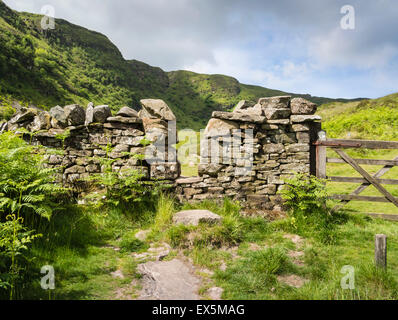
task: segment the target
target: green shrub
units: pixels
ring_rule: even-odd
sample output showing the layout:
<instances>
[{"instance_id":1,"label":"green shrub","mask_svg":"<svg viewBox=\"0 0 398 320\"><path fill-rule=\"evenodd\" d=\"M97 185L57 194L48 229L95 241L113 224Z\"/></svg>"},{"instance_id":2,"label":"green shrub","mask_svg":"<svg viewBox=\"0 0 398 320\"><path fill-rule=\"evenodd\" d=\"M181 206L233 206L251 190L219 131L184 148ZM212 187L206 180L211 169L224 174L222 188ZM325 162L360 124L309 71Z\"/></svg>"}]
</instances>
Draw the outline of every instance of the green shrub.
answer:
<instances>
[{"instance_id":1,"label":"green shrub","mask_svg":"<svg viewBox=\"0 0 398 320\"><path fill-rule=\"evenodd\" d=\"M11 119L15 112L15 109L10 106L0 106L0 124L3 120L7 121Z\"/></svg>"},{"instance_id":2,"label":"green shrub","mask_svg":"<svg viewBox=\"0 0 398 320\"><path fill-rule=\"evenodd\" d=\"M18 137L11 133L7 132L0 135L0 213L2 212L0 218L4 219L8 214L18 214L18 217L24 217L25 223L33 224L38 218L43 217L49 219L55 209L59 206L57 203L62 195L66 194L66 189L54 183L54 169L45 169L43 158L40 154L36 154L35 149Z\"/></svg>"},{"instance_id":3,"label":"green shrub","mask_svg":"<svg viewBox=\"0 0 398 320\"><path fill-rule=\"evenodd\" d=\"M113 150L110 143L105 147L101 147L106 152L106 156L103 158L98 157L96 158L104 169L102 173L94 174L87 179L92 184L91 188L95 191L87 195L86 198L90 204L100 209L104 207L113 208L120 208L126 211L133 209L136 211L144 211L153 208L154 200L167 185L157 181L149 181L145 180L146 174L143 169L135 169L137 168L114 170L112 165L122 158L112 158L110 155ZM137 158L140 162L142 159L142 155L126 153L122 156L129 156ZM141 143L145 144L147 140L143 139Z\"/></svg>"},{"instance_id":4,"label":"green shrub","mask_svg":"<svg viewBox=\"0 0 398 320\"><path fill-rule=\"evenodd\" d=\"M38 234L34 234L34 230L29 230L23 226L23 219L18 217L14 214L7 216L6 222L0 223L0 289L10 290L10 298L11 300L15 298L16 283L24 277L21 273L23 270L23 264L27 263L27 258L26 254L28 250L28 245L36 238L42 236Z\"/></svg>"},{"instance_id":5,"label":"green shrub","mask_svg":"<svg viewBox=\"0 0 398 320\"><path fill-rule=\"evenodd\" d=\"M312 176L299 174L291 179L286 181L286 186L281 192L283 198L288 209L289 219L290 224L289 229L305 236L315 236L325 243L332 243L336 241L336 236L335 225L342 221L343 216L339 213L333 212L331 207L328 202L328 197L325 181Z\"/></svg>"},{"instance_id":6,"label":"green shrub","mask_svg":"<svg viewBox=\"0 0 398 320\"><path fill-rule=\"evenodd\" d=\"M60 201L67 190L54 183L54 170L44 168L43 156L36 154L38 150L29 145L20 138L11 133L2 133L0 137L0 254L0 282L3 288L10 287L10 298L14 298L17 280L23 279L23 266L29 243L37 237L34 233L33 229L43 218L47 221L60 206Z\"/></svg>"}]
</instances>

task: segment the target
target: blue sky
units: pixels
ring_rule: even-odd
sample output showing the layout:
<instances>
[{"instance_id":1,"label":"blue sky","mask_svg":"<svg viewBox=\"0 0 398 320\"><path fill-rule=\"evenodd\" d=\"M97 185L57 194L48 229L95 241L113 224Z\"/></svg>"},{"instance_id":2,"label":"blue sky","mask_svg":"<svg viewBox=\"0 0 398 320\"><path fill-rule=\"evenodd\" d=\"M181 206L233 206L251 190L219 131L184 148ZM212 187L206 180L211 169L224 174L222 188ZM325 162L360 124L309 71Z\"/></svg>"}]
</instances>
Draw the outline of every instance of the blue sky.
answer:
<instances>
[{"instance_id":1,"label":"blue sky","mask_svg":"<svg viewBox=\"0 0 398 320\"><path fill-rule=\"evenodd\" d=\"M55 16L105 34L117 45L126 59L137 59L168 71L182 69L205 73L220 73L236 77L241 83L254 84L285 91L332 97L364 97L375 98L398 91L398 38L396 34L398 27L398 0L281 0L277 1L235 0L59 0L4 0L8 5L16 10L40 13L44 5L52 5L55 10ZM355 30L343 30L339 24L344 15L340 11L344 5L351 5L355 10Z\"/></svg>"}]
</instances>

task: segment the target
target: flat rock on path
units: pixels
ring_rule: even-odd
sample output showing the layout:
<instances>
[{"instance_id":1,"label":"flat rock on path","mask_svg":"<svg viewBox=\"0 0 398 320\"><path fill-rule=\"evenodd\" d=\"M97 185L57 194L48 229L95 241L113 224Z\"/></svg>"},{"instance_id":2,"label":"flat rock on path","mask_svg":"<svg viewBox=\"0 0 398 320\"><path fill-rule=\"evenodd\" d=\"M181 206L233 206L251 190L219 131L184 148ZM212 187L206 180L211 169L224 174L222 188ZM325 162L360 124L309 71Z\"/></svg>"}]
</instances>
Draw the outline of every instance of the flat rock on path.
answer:
<instances>
[{"instance_id":1,"label":"flat rock on path","mask_svg":"<svg viewBox=\"0 0 398 320\"><path fill-rule=\"evenodd\" d=\"M221 221L221 217L218 215L213 213L213 212L206 210L189 210L185 211L181 211L175 214L173 218L173 219L174 224L181 224L185 225L198 226L200 222L213 223L217 223Z\"/></svg>"},{"instance_id":2,"label":"flat rock on path","mask_svg":"<svg viewBox=\"0 0 398 320\"><path fill-rule=\"evenodd\" d=\"M178 259L174 259L170 261L166 261L146 262L148 263L138 265L138 270L142 275L142 288L138 300L199 300L200 298L198 292L200 285L200 279L194 275L192 268L187 265L182 261Z\"/></svg>"}]
</instances>

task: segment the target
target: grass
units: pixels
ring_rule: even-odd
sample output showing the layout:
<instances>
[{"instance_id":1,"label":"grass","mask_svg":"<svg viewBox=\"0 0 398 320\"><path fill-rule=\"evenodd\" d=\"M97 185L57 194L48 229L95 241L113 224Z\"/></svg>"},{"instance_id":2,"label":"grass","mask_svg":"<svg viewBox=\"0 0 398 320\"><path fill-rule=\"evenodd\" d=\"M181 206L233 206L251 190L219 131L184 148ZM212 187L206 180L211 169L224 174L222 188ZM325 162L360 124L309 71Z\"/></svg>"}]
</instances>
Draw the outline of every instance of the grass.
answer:
<instances>
[{"instance_id":1,"label":"grass","mask_svg":"<svg viewBox=\"0 0 398 320\"><path fill-rule=\"evenodd\" d=\"M173 199L164 195L159 198L155 212L142 213L143 217L139 222L134 218L139 212L131 213L114 210L108 213L92 211L84 207L71 207L67 214L55 216L51 223L42 225L42 231L47 230L48 236L35 242L31 254L35 258L29 266L29 284L19 292L19 297L26 299L102 299L135 298L140 287L137 266L138 262L131 256L131 252L143 252L151 245L169 242L174 248L168 259L176 258L180 253L189 257L197 268L206 268L214 273L197 272L203 278L201 294L206 299L206 290L214 285L224 288L223 299L398 299L398 230L395 223L359 215L349 215L347 220L338 224L336 230L337 237L334 245L326 245L311 233L302 239L302 244L295 244L286 236L296 233L288 218L272 222L260 217L241 217L239 204L226 199L223 204L210 201L194 204L176 205ZM205 209L213 211L223 217L221 225L200 225L196 227L174 226L171 221L173 214L181 209ZM383 272L373 268L374 238L375 233L384 233L389 237L388 272ZM39 288L40 269L44 265L53 265L55 270L55 290L49 292ZM340 271L345 264L355 267L355 291L343 290L340 286L342 275ZM309 281L300 288L295 288L282 283L277 277L295 275ZM135 240L134 235L138 229L151 229L151 233L145 241ZM294 259L288 255L293 251L303 252L302 265L296 265ZM121 269L125 279L114 278L111 273Z\"/></svg>"},{"instance_id":2,"label":"grass","mask_svg":"<svg viewBox=\"0 0 398 320\"><path fill-rule=\"evenodd\" d=\"M291 232L288 220L269 222L262 218L239 218L239 228L242 232L243 236L237 244L236 254L232 254L227 247L210 244L195 243L191 249L185 249L183 253L192 258L195 265L206 268L216 273L210 278L211 285L207 281L202 291L211 286L218 286L224 289L223 299L336 299L340 300L359 299L398 299L398 268L397 264L398 252L397 229L395 223L358 215L350 216L346 222L337 226L337 240L334 245L327 245L321 242L311 235L303 239L303 245L299 246L284 237ZM389 236L388 269L387 273L373 268L374 244L374 237L375 233L385 233ZM355 291L343 290L340 285L341 279L344 275L340 271L344 265L352 265L355 270ZM309 280L302 288L291 287L278 281L278 276L293 275ZM298 266L288 253L292 251L304 252L303 265ZM212 209L222 213L223 207L210 203L204 203L194 208ZM182 227L184 235L192 231ZM257 245L258 249L253 250L253 245ZM222 265L226 266L225 270L220 269Z\"/></svg>"}]
</instances>

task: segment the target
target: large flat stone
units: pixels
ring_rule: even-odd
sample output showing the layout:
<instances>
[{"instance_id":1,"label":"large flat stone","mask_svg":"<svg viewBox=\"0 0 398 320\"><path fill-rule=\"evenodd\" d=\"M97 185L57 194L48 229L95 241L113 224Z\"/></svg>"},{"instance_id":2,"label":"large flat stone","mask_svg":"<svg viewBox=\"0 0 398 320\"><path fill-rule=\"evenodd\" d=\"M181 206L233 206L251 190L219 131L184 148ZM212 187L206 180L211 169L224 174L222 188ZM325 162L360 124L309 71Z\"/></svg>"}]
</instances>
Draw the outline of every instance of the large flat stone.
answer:
<instances>
[{"instance_id":1,"label":"large flat stone","mask_svg":"<svg viewBox=\"0 0 398 320\"><path fill-rule=\"evenodd\" d=\"M234 113L228 112L214 111L211 117L224 120L236 121L239 122L244 122L259 123L261 124L266 122L266 117L259 115L251 113Z\"/></svg>"},{"instance_id":2,"label":"large flat stone","mask_svg":"<svg viewBox=\"0 0 398 320\"><path fill-rule=\"evenodd\" d=\"M175 183L178 184L194 184L198 183L203 182L203 178L199 177L182 177L178 179L177 179Z\"/></svg>"},{"instance_id":3,"label":"large flat stone","mask_svg":"<svg viewBox=\"0 0 398 320\"><path fill-rule=\"evenodd\" d=\"M207 137L228 136L232 135L232 130L236 130L240 128L238 124L231 121L219 119L212 118L208 123L208 124L205 129L204 134Z\"/></svg>"},{"instance_id":4,"label":"large flat stone","mask_svg":"<svg viewBox=\"0 0 398 320\"><path fill-rule=\"evenodd\" d=\"M290 118L292 123L301 123L315 121L321 121L322 119L320 116L316 115L292 115Z\"/></svg>"},{"instance_id":5,"label":"large flat stone","mask_svg":"<svg viewBox=\"0 0 398 320\"><path fill-rule=\"evenodd\" d=\"M187 210L185 211L181 211L175 214L173 218L173 222L176 224L179 224L195 226L200 225L198 224L202 222L211 223L217 223L221 221L221 217L218 215L213 213L213 212L206 210Z\"/></svg>"},{"instance_id":6,"label":"large flat stone","mask_svg":"<svg viewBox=\"0 0 398 320\"><path fill-rule=\"evenodd\" d=\"M114 122L118 123L129 124L142 123L142 119L136 118L130 118L119 116L115 116L117 117L108 117L106 120L106 121L111 123Z\"/></svg>"},{"instance_id":7,"label":"large flat stone","mask_svg":"<svg viewBox=\"0 0 398 320\"><path fill-rule=\"evenodd\" d=\"M198 292L200 285L200 279L194 275L192 268L180 260L178 258L170 261L166 261L146 262L148 263L138 265L138 271L142 276L142 289L140 293L139 300L199 300Z\"/></svg>"}]
</instances>

